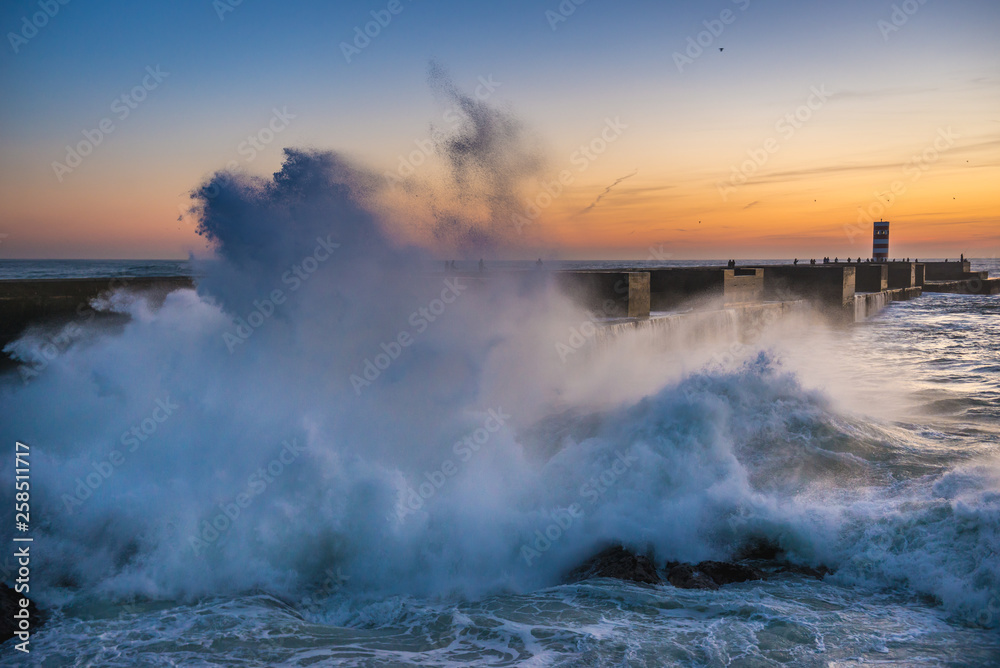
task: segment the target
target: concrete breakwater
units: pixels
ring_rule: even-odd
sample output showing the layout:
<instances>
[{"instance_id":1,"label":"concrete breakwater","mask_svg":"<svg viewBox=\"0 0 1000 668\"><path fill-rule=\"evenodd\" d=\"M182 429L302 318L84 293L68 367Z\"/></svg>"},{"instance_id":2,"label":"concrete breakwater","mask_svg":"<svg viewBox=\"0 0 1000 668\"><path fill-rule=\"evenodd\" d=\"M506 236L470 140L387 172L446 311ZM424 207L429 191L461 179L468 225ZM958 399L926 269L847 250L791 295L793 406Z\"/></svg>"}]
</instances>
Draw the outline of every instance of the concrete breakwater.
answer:
<instances>
[{"instance_id":1,"label":"concrete breakwater","mask_svg":"<svg viewBox=\"0 0 1000 668\"><path fill-rule=\"evenodd\" d=\"M806 306L837 324L857 323L873 316L893 302L919 297L923 290L980 294L1000 294L1000 279L989 279L985 272L970 272L968 262L866 262L858 263L641 268L613 270L542 270L514 273L530 281L551 280L576 302L600 316L602 338L624 329L638 329L659 335L668 333L680 319L693 326L685 331L731 330L735 336L753 327L754 320ZM6 346L34 325L46 325L53 329L73 322L86 323L96 318L122 319L126 316L93 310L91 302L120 288L146 296L155 306L170 291L194 286L191 278L183 277L116 278L100 279L0 280L0 347ZM503 272L483 272L464 276L474 285L484 285Z\"/></svg>"},{"instance_id":2,"label":"concrete breakwater","mask_svg":"<svg viewBox=\"0 0 1000 668\"><path fill-rule=\"evenodd\" d=\"M594 340L597 346L607 345L623 334L634 332L666 349L682 349L686 346L716 339L749 344L770 325L793 313L803 313L811 309L808 302L800 300L793 301L735 304L712 309L656 314L646 319L634 319L610 323L597 330Z\"/></svg>"},{"instance_id":3,"label":"concrete breakwater","mask_svg":"<svg viewBox=\"0 0 1000 668\"><path fill-rule=\"evenodd\" d=\"M988 295L1000 294L1000 278L989 278L989 273L985 271L972 272L969 261L943 262L928 263L927 268L924 287L927 292Z\"/></svg>"},{"instance_id":4,"label":"concrete breakwater","mask_svg":"<svg viewBox=\"0 0 1000 668\"><path fill-rule=\"evenodd\" d=\"M836 263L812 265L764 265L741 267L680 267L599 272L560 272L560 281L572 297L587 308L621 318L657 318L678 310L693 311L764 305L779 302L805 302L837 324L859 322L874 315L894 301L909 300L922 294L925 264L912 262L850 264ZM610 313L605 305L610 298L617 306ZM593 275L600 275L602 280L593 280Z\"/></svg>"},{"instance_id":5,"label":"concrete breakwater","mask_svg":"<svg viewBox=\"0 0 1000 668\"><path fill-rule=\"evenodd\" d=\"M35 325L56 328L75 323L81 325L99 318L108 320L121 319L125 316L95 310L91 305L93 300L109 295L119 289L124 289L147 296L153 304L161 303L166 294L176 289L193 287L193 279L186 277L113 277L98 279L56 279L0 280L0 349L18 338L30 327ZM8 358L0 356L0 363Z\"/></svg>"},{"instance_id":6,"label":"concrete breakwater","mask_svg":"<svg viewBox=\"0 0 1000 668\"><path fill-rule=\"evenodd\" d=\"M1000 278L973 278L953 281L936 281L926 283L924 289L928 292L962 294L995 295L1000 294Z\"/></svg>"}]
</instances>

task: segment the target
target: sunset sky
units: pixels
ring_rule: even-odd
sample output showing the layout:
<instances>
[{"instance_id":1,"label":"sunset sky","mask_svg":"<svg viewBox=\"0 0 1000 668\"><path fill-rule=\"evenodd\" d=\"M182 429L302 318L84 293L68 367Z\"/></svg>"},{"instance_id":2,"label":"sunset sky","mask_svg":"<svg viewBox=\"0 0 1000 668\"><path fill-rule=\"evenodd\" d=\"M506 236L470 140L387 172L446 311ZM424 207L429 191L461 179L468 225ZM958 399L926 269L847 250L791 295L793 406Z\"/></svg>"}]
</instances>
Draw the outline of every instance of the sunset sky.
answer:
<instances>
[{"instance_id":1,"label":"sunset sky","mask_svg":"<svg viewBox=\"0 0 1000 668\"><path fill-rule=\"evenodd\" d=\"M650 259L651 248L669 259L870 256L872 217L891 220L893 257L994 256L1000 251L1000 7L996 0L908 0L651 2L594 0L474 2L420 0L320 1L211 0L105 1L16 0L0 8L4 41L0 63L0 258L181 258L206 251L190 216L177 218L191 204L186 193L232 161L243 171L266 176L279 168L284 146L336 150L379 174L391 173L437 127L449 128L447 108L428 86L429 63L445 67L457 87L517 116L545 160L541 181L553 182L566 169L572 178L518 241L525 257ZM66 147L86 143L88 134L101 140L76 166ZM279 129L259 151L246 141L269 126ZM379 17L387 24L366 41L355 37ZM544 189L535 180L522 191L526 208ZM434 179L434 154L413 178Z\"/></svg>"}]
</instances>

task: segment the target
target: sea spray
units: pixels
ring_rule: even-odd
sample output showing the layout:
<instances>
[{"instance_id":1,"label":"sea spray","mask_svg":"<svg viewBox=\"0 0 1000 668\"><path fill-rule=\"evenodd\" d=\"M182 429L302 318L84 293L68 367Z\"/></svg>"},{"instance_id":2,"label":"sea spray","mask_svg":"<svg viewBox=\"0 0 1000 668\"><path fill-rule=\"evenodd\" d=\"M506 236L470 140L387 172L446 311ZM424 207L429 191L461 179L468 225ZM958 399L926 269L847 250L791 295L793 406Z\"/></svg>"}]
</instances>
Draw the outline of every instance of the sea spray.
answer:
<instances>
[{"instance_id":1,"label":"sea spray","mask_svg":"<svg viewBox=\"0 0 1000 668\"><path fill-rule=\"evenodd\" d=\"M776 352L748 346L721 358L701 329L672 324L678 344L656 345L647 332L623 329L590 354L560 357L555 345L588 316L546 281L494 275L457 299L360 395L350 379L382 342L397 340L413 312L441 295L440 277L427 275L429 253L400 242L376 201L382 178L334 153L288 149L283 167L270 179L236 175L212 179L196 192L202 233L215 245L220 262L204 264L196 290L175 290L156 309L143 299L119 300L132 319L118 331L94 332L71 345L30 385L4 380L1 439L29 442L36 457L32 492L40 518L36 541L41 597L191 599L263 591L295 602L328 590L331 604L363 611L373 597L392 607L396 597L477 598L504 592L529 592L557 585L568 571L609 541L649 550L662 562L731 558L751 541L766 541L793 563L830 566L844 587L892 587L936 597L951 614L974 623L997 587L996 478L975 469L963 476L942 468L894 487L890 463L908 464L911 449L894 430L840 414L825 393L807 390L779 343L809 335L808 328L758 332ZM168 395L185 409L157 427L155 447L141 448L70 514L61 498L121 434L148 417L151 402ZM490 407L500 407L511 418L413 513L389 523L402 498L488 419ZM337 248L242 344L230 351L223 334L279 286L286 271L314 255L318 238ZM504 238L504 205L468 225L454 218L448 235L465 248L489 248ZM247 491L255 473L276 459L276 445L288 440L302 451L252 499ZM484 110L473 134L490 146L521 136L491 110ZM546 534L554 516L562 519L557 537L527 565L520 548ZM455 144L458 176L482 164L474 141ZM628 459L594 501L584 486L614 469L618 452ZM190 536L201 536L209 546L194 553ZM221 516L212 542L202 531ZM565 521L575 503L584 511Z\"/></svg>"}]
</instances>

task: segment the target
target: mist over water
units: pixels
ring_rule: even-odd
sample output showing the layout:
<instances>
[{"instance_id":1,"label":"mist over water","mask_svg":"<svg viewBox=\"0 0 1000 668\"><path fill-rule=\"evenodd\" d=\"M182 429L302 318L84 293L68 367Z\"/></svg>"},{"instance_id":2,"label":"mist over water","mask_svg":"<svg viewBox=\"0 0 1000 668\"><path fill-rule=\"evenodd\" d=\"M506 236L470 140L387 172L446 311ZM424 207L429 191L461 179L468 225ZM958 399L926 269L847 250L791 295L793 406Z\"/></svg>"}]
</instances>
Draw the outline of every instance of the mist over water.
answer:
<instances>
[{"instance_id":1,"label":"mist over water","mask_svg":"<svg viewBox=\"0 0 1000 668\"><path fill-rule=\"evenodd\" d=\"M449 617L442 628L478 628L470 618L525 604L524 596L583 597L565 608L586 610L586 588L554 589L569 570L607 543L618 542L665 560L729 559L757 540L776 544L796 565L832 567L822 593L854 615L883 595L905 609L923 601L920 624L947 623L963 629L996 628L1000 577L1000 471L996 460L996 402L976 406L958 389L936 416L917 423L912 407L859 402L894 387L909 400L935 394L925 369L899 363L914 351L893 349L884 324L854 331L848 344L805 316L762 329L752 344L733 344L732 333L677 335L683 346L627 332L604 345L569 346L593 317L561 296L541 272L481 278L430 272L428 251L400 244L377 201L383 178L331 152L291 149L273 178L218 174L194 193L201 231L222 261L199 264L197 289L173 291L159 308L122 296L114 304L133 317L123 329L84 336L28 383L11 373L3 381L2 440L32 445L37 599L50 606L67 605L66 642L87 643L74 613L105 601L131 601L154 622L157 603L206 605L222 617L245 605L265 617L289 606L300 619L350 628L435 628L436 614ZM497 248L511 232L505 223L536 164L513 117L461 94L433 68L433 89L462 106L471 122L447 143L446 157L465 198L480 198L482 217L438 219L436 232L470 253ZM983 349L956 349L935 357L933 339L915 336L898 311L921 317L917 303L896 306L888 321L940 373L975 382L997 396L996 369L968 366ZM955 338L966 317L991 341L984 354L997 361L996 305L976 297L961 304L938 296L955 320L938 335ZM43 342L29 334L11 348L24 360ZM523 651L536 657L563 651L534 638ZM679 607L711 604L681 591ZM742 603L726 592L717 604L737 611ZM808 595L786 583L796 601ZM942 436L959 423L961 436Z\"/></svg>"}]
</instances>

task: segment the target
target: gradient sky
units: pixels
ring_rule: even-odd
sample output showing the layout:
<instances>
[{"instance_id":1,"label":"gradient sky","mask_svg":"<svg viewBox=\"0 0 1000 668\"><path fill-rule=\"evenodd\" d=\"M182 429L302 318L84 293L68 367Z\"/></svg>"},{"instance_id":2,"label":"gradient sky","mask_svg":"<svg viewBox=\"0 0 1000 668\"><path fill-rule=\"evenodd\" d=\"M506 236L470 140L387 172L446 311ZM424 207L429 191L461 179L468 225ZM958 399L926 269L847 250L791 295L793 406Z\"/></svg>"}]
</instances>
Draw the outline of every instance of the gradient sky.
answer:
<instances>
[{"instance_id":1,"label":"gradient sky","mask_svg":"<svg viewBox=\"0 0 1000 668\"><path fill-rule=\"evenodd\" d=\"M233 160L246 172L266 175L278 168L285 145L335 149L381 173L394 169L446 111L427 85L428 64L433 60L447 69L458 88L474 94L481 76L500 83L488 101L516 113L545 157L547 179L569 168L574 180L528 230L524 243L552 258L744 258L870 255L870 213L892 221L892 256L997 256L1000 239L1000 2L987 0L793 2L756 0L684 2L513 0L502 2L400 0L402 11L348 63L341 49L389 0L349 1L174 0L40 3L59 10L34 32L23 23L43 10L37 1L5 1L0 12L4 40L0 62L0 258L181 258L205 248L189 217L178 221L192 187ZM115 127L74 170L58 178L52 165L106 117ZM599 136L609 117L628 127L580 173L573 153ZM139 84L156 67L169 74L123 120L113 101ZM269 123L276 107L295 116L256 156L240 144ZM707 26L722 34L700 36L707 47L681 69L675 60ZM575 9L564 21L552 22L560 7ZM525 200L542 192L538 183L528 183ZM797 110L804 121L778 123ZM730 22L710 24L727 10Z\"/></svg>"}]
</instances>

